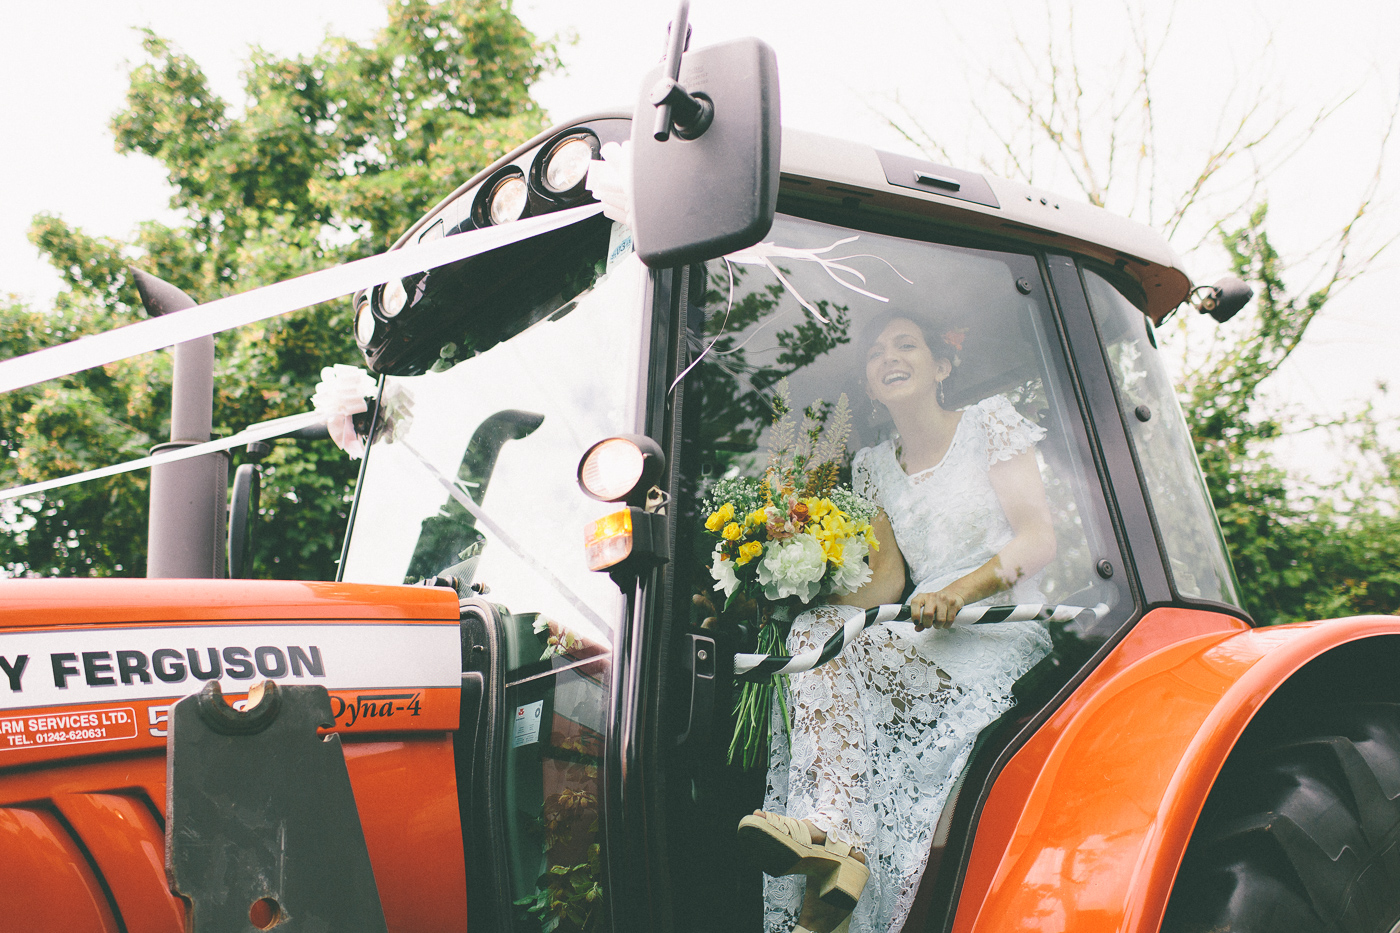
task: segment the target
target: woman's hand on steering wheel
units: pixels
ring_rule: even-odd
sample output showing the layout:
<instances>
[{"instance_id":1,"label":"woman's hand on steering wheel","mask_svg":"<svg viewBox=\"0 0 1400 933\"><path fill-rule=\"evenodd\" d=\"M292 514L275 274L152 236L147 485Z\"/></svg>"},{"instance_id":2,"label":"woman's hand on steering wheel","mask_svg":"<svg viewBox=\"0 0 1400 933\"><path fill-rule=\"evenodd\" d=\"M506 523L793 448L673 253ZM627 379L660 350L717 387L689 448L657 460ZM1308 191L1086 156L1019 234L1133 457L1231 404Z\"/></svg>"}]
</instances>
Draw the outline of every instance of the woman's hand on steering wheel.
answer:
<instances>
[{"instance_id":1,"label":"woman's hand on steering wheel","mask_svg":"<svg viewBox=\"0 0 1400 933\"><path fill-rule=\"evenodd\" d=\"M963 598L946 588L936 592L915 594L910 600L910 617L918 632L933 627L944 629L951 627L958 613L964 606Z\"/></svg>"}]
</instances>

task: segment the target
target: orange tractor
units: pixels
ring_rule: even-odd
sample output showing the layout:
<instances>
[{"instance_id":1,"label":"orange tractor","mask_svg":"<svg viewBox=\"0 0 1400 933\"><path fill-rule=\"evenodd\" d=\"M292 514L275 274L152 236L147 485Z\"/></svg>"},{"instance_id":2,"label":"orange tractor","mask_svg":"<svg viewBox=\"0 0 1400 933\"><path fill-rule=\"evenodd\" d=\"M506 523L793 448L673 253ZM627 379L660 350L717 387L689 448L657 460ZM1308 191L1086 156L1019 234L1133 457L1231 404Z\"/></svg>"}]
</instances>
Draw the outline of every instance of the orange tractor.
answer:
<instances>
[{"instance_id":1,"label":"orange tractor","mask_svg":"<svg viewBox=\"0 0 1400 933\"><path fill-rule=\"evenodd\" d=\"M937 821L906 931L1394 930L1400 922L1400 620L1380 616L1255 629L1247 613L1153 331L1185 301L1224 320L1249 298L1237 281L1196 289L1163 239L1148 228L1025 185L806 133L779 131L776 66L766 45L744 40L689 52L677 41L632 114L604 113L557 126L488 168L409 228L392 254L410 257L460 244L458 257L357 290L355 335L378 384L354 427L366 449L338 581L17 580L0 583L0 924L12 931L343 930L756 931L763 926L762 875L737 855L734 827L764 800L764 774L728 763L741 628L707 625L713 588L702 501L716 480L762 473L774 388L784 379L797 409L857 393L855 328L881 308L931 309L959 326L963 359L946 386L949 409L1000 394L1045 434L1036 451L1056 544L1036 583L1048 604L1096 610L1044 615L1053 650L1015 683L1015 704L980 731ZM630 140L632 191L627 224L601 213L585 172ZM246 481L230 523L246 535ZM864 445L888 428L856 419Z\"/></svg>"}]
</instances>

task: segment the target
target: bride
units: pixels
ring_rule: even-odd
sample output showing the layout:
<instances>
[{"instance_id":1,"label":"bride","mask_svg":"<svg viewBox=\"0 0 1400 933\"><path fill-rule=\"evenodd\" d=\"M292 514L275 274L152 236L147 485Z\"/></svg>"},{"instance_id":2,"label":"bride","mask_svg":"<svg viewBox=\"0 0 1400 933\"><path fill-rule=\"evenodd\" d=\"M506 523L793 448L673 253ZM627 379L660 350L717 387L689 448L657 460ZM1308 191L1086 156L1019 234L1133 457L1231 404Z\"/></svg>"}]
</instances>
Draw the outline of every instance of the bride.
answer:
<instances>
[{"instance_id":1,"label":"bride","mask_svg":"<svg viewBox=\"0 0 1400 933\"><path fill-rule=\"evenodd\" d=\"M1045 432L1019 415L1006 398L996 395L960 411L944 407L942 385L956 367L958 335L904 313L875 321L865 344L864 387L874 410L885 409L898 431L891 439L857 452L852 465L855 490L882 507L873 525L881 548L871 554L872 579L856 593L831 601L860 609L901 600L907 572L916 585L908 601L912 621L871 625L833 661L790 679L791 743L773 741L765 810L743 819L738 830L743 848L765 872L765 924L769 933L899 930L912 906L941 810L979 732L1012 706L1011 685L1051 649L1048 634L1034 621L954 627L953 618L966 604L1042 601L1034 577L1053 556L1056 542L1033 447ZM792 654L822 645L852 610L824 605L796 617L787 640Z\"/></svg>"}]
</instances>

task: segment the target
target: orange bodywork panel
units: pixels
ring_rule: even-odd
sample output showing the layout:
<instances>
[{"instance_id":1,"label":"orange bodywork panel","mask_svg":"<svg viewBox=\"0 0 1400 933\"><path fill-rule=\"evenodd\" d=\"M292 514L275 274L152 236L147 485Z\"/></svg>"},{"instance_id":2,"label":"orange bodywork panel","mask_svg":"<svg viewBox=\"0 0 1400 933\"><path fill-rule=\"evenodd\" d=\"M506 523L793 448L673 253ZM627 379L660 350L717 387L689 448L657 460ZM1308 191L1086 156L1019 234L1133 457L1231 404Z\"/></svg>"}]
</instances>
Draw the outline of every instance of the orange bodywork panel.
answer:
<instances>
[{"instance_id":1,"label":"orange bodywork panel","mask_svg":"<svg viewBox=\"0 0 1400 933\"><path fill-rule=\"evenodd\" d=\"M1400 634L1400 618L1373 617L1252 629L1226 614L1170 608L1148 613L1009 762L995 781L982 813L953 923L955 933L1020 931L1155 931L1159 928L1177 869L1213 781L1253 715L1282 683L1309 661L1342 644L1366 637Z\"/></svg>"},{"instance_id":2,"label":"orange bodywork panel","mask_svg":"<svg viewBox=\"0 0 1400 933\"><path fill-rule=\"evenodd\" d=\"M348 770L388 927L392 931L458 931L466 927L465 871L452 739L459 713L458 597L446 589L252 581L63 581L0 582L0 830L0 911L6 929L33 931L183 931L184 904L169 892L165 875L165 710L221 674L226 688L266 677L291 683L324 683L329 690Z\"/></svg>"}]
</instances>

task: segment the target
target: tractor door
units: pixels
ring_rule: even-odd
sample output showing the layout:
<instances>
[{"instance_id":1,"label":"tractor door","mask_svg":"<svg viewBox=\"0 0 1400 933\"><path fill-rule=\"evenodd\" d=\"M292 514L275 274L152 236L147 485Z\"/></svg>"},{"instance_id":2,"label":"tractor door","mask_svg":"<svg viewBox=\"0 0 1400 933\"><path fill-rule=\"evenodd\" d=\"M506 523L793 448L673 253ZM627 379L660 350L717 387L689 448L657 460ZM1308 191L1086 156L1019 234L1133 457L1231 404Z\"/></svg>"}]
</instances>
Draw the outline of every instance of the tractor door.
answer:
<instances>
[{"instance_id":1,"label":"tractor door","mask_svg":"<svg viewBox=\"0 0 1400 933\"><path fill-rule=\"evenodd\" d=\"M1047 258L1010 242L965 242L911 221L874 222L785 201L769 239L784 251L767 265L744 256L688 267L675 302L674 373L686 376L663 390L667 429L676 440L670 505L676 546L655 599L642 656L665 655L665 674L655 674L640 703L655 702L639 786L654 796L637 805L646 813L648 850L632 862L654 904L668 898L675 929L727 931L792 928L802 896L793 879L767 879L744 859L735 837L739 818L757 809L783 809L790 764L789 731L775 703L768 736L745 768L742 738L735 742L735 683L724 667L735 651L755 651L756 607L726 603L712 572L715 538L704 530L707 498L721 480L761 476L783 440L774 426L773 401L786 388L790 410L830 424L841 401L853 421L840 481L851 483L850 460L860 449L900 443L887 416L871 402L863 381L870 330L897 314L934 322L958 350L941 404L972 418L979 407L1008 405L1037 437L1034 458L1055 538L1054 556L1030 581L992 601L1071 605L1095 610L1045 627L1050 647L1013 685L1014 702L976 722L949 755L915 764L920 792L897 801L891 788L870 788L886 836L918 851L925 869L877 896L898 901L907 929L918 929L953 903L969 841L989 782L1048 705L1138 612L1137 581L1110 490L1103 481L1106 447L1121 455L1127 447L1111 394L1103 433L1086 415L1092 400L1066 352L1071 336L1054 300ZM907 700L894 699L887 709L864 711L878 726L894 728ZM944 703L938 682L929 682L910 703ZM1074 327L1093 331L1081 289ZM1108 386L1102 358L1092 343L1094 376ZM792 721L814 715L810 709L787 706ZM906 597L918 581L911 566Z\"/></svg>"}]
</instances>

